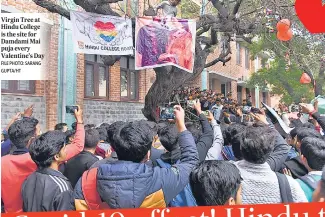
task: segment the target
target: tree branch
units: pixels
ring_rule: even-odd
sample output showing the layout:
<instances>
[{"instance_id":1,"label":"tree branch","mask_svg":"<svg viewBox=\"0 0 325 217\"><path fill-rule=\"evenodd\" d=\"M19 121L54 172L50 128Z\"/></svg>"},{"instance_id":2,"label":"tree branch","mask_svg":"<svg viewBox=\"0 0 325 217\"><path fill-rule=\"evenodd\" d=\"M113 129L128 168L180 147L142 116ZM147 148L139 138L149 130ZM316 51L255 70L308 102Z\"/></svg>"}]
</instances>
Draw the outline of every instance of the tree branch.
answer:
<instances>
[{"instance_id":1,"label":"tree branch","mask_svg":"<svg viewBox=\"0 0 325 217\"><path fill-rule=\"evenodd\" d=\"M78 5L84 9L88 12L100 14L107 15L115 16L120 17L120 15L111 9L109 3L98 5L96 2L98 1L88 0L74 0L75 4ZM116 2L118 1L116 0L111 0Z\"/></svg>"},{"instance_id":2,"label":"tree branch","mask_svg":"<svg viewBox=\"0 0 325 217\"><path fill-rule=\"evenodd\" d=\"M258 8L257 8L254 10L246 13L242 15L239 16L242 17L243 17L254 13L262 9L264 7L260 7Z\"/></svg>"},{"instance_id":3,"label":"tree branch","mask_svg":"<svg viewBox=\"0 0 325 217\"><path fill-rule=\"evenodd\" d=\"M226 18L228 17L228 13L227 9L223 6L219 0L211 0L211 1L213 5L219 12L221 16L221 17Z\"/></svg>"},{"instance_id":4,"label":"tree branch","mask_svg":"<svg viewBox=\"0 0 325 217\"><path fill-rule=\"evenodd\" d=\"M234 7L232 14L235 15L237 14L242 2L242 0L237 0L237 1Z\"/></svg>"},{"instance_id":5,"label":"tree branch","mask_svg":"<svg viewBox=\"0 0 325 217\"><path fill-rule=\"evenodd\" d=\"M224 58L218 57L218 58L212 61L205 65L205 68L211 67L212 66L218 63L218 62L222 62L224 67L226 65L226 61L227 62L231 60L231 57Z\"/></svg>"},{"instance_id":6,"label":"tree branch","mask_svg":"<svg viewBox=\"0 0 325 217\"><path fill-rule=\"evenodd\" d=\"M212 25L208 25L206 26L205 26L198 31L197 30L197 34L195 35L199 36L206 32L210 30L211 26Z\"/></svg>"},{"instance_id":7,"label":"tree branch","mask_svg":"<svg viewBox=\"0 0 325 217\"><path fill-rule=\"evenodd\" d=\"M48 10L49 12L56 13L64 17L65 17L70 20L70 12L66 9L57 4L52 2L48 0L33 0L34 3L39 6Z\"/></svg>"}]
</instances>

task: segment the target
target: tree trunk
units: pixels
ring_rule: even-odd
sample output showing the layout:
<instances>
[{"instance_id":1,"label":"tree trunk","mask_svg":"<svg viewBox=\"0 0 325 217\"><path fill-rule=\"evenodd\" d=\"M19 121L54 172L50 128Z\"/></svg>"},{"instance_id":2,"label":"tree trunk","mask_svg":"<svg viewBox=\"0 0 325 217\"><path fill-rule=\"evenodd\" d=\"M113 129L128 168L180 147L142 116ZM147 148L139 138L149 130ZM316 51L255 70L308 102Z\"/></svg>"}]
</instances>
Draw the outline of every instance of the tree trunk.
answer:
<instances>
[{"instance_id":1,"label":"tree trunk","mask_svg":"<svg viewBox=\"0 0 325 217\"><path fill-rule=\"evenodd\" d=\"M322 61L321 64L319 72L318 78L315 83L315 97L317 97L319 95L323 95L323 87L325 80L325 61Z\"/></svg>"},{"instance_id":2,"label":"tree trunk","mask_svg":"<svg viewBox=\"0 0 325 217\"><path fill-rule=\"evenodd\" d=\"M156 69L156 79L155 81L149 90L145 98L145 105L142 111L144 115L148 120L158 122L159 120L159 116L156 111L159 106L168 101L173 91L180 87L191 75L184 71L178 69L174 67L162 67Z\"/></svg>"},{"instance_id":3,"label":"tree trunk","mask_svg":"<svg viewBox=\"0 0 325 217\"><path fill-rule=\"evenodd\" d=\"M142 110L143 114L148 120L158 122L159 120L159 116L156 111L158 107L162 105L168 101L173 91L186 84L194 79L201 74L205 67L205 63L209 52L206 50L202 49L199 43L196 43L195 54L195 60L194 69L193 73L189 73L176 67L172 66L168 66L157 68L155 68L156 75L156 79L155 81L149 90L145 98L145 104ZM220 60L221 62L224 60Z\"/></svg>"}]
</instances>

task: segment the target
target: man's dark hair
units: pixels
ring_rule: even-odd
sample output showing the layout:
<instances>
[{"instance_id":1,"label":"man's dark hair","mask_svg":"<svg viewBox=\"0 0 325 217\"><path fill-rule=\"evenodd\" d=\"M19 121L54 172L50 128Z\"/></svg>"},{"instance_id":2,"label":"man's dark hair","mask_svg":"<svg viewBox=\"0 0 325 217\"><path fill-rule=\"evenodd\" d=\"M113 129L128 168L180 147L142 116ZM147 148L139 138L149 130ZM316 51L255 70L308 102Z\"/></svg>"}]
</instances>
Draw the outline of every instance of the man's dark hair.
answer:
<instances>
[{"instance_id":1,"label":"man's dark hair","mask_svg":"<svg viewBox=\"0 0 325 217\"><path fill-rule=\"evenodd\" d=\"M290 127L300 127L298 128L303 127L303 125L300 119L294 119L290 121L291 123L290 122Z\"/></svg>"},{"instance_id":2,"label":"man's dark hair","mask_svg":"<svg viewBox=\"0 0 325 217\"><path fill-rule=\"evenodd\" d=\"M187 122L186 125L187 130L192 133L193 137L194 137L195 143L199 143L198 142L202 134L202 130L200 125L196 123L191 122Z\"/></svg>"},{"instance_id":3,"label":"man's dark hair","mask_svg":"<svg viewBox=\"0 0 325 217\"><path fill-rule=\"evenodd\" d=\"M325 141L321 139L317 138L309 137L307 137L302 140L301 145L301 153L307 160L309 167L313 170L321 171L322 169L325 165Z\"/></svg>"},{"instance_id":4,"label":"man's dark hair","mask_svg":"<svg viewBox=\"0 0 325 217\"><path fill-rule=\"evenodd\" d=\"M146 124L142 122L136 122L127 124L121 128L118 129L113 138L114 147L113 147L117 154L119 160L130 161L137 163L139 163L143 160L150 149L151 149L152 145L153 138L150 133L150 127Z\"/></svg>"},{"instance_id":5,"label":"man's dark hair","mask_svg":"<svg viewBox=\"0 0 325 217\"><path fill-rule=\"evenodd\" d=\"M93 124L86 124L84 127L85 130L91 129L95 128L95 125Z\"/></svg>"},{"instance_id":6,"label":"man's dark hair","mask_svg":"<svg viewBox=\"0 0 325 217\"><path fill-rule=\"evenodd\" d=\"M45 168L49 167L54 160L54 156L59 153L62 148L64 147L65 143L66 136L64 135L66 134L61 131L56 130L54 131L49 131L45 133L40 136L31 144L29 148L29 152L33 161L35 162L39 169L40 168Z\"/></svg>"},{"instance_id":7,"label":"man's dark hair","mask_svg":"<svg viewBox=\"0 0 325 217\"><path fill-rule=\"evenodd\" d=\"M106 129L106 131L107 131L110 125L111 124L106 123L102 123L100 126L100 128Z\"/></svg>"},{"instance_id":8,"label":"man's dark hair","mask_svg":"<svg viewBox=\"0 0 325 217\"><path fill-rule=\"evenodd\" d=\"M169 152L170 152L178 148L178 132L176 126L173 124L170 125L165 127L159 130L158 133L159 139L164 148Z\"/></svg>"},{"instance_id":9,"label":"man's dark hair","mask_svg":"<svg viewBox=\"0 0 325 217\"><path fill-rule=\"evenodd\" d=\"M55 130L61 130L62 131L65 125L66 126L68 125L65 123L58 123L57 125L56 123Z\"/></svg>"},{"instance_id":10,"label":"man's dark hair","mask_svg":"<svg viewBox=\"0 0 325 217\"><path fill-rule=\"evenodd\" d=\"M297 136L297 132L299 129L299 127L296 127L290 131L290 135L292 139L296 137Z\"/></svg>"},{"instance_id":11,"label":"man's dark hair","mask_svg":"<svg viewBox=\"0 0 325 217\"><path fill-rule=\"evenodd\" d=\"M29 140L34 136L35 136L36 127L39 122L37 119L33 118L23 118L23 119L15 121L8 129L8 133L10 140L15 147L16 145L16 148L25 148L27 145Z\"/></svg>"},{"instance_id":12,"label":"man's dark hair","mask_svg":"<svg viewBox=\"0 0 325 217\"><path fill-rule=\"evenodd\" d=\"M261 164L265 163L268 158L273 150L274 149L275 137L275 132L271 129L268 127L247 127L241 135L241 144L240 144L242 156L247 161L256 164Z\"/></svg>"},{"instance_id":13,"label":"man's dark hair","mask_svg":"<svg viewBox=\"0 0 325 217\"><path fill-rule=\"evenodd\" d=\"M309 137L319 138L322 139L322 135L317 131L315 129L305 128L299 128L297 131L297 139L300 141L302 141L304 138Z\"/></svg>"},{"instance_id":14,"label":"man's dark hair","mask_svg":"<svg viewBox=\"0 0 325 217\"><path fill-rule=\"evenodd\" d=\"M169 123L165 121L162 121L157 124L157 128L158 132L163 128L167 127L168 125L169 127Z\"/></svg>"},{"instance_id":15,"label":"man's dark hair","mask_svg":"<svg viewBox=\"0 0 325 217\"><path fill-rule=\"evenodd\" d=\"M314 124L313 124L309 122L305 123L301 126L303 127L312 129L316 129L315 128Z\"/></svg>"},{"instance_id":16,"label":"man's dark hair","mask_svg":"<svg viewBox=\"0 0 325 217\"><path fill-rule=\"evenodd\" d=\"M236 195L241 183L241 178L240 173L237 167L231 163L226 161L204 161L194 168L190 175L190 183L192 190L194 196L199 207L200 206L208 206L223 205L232 197L236 198Z\"/></svg>"},{"instance_id":17,"label":"man's dark hair","mask_svg":"<svg viewBox=\"0 0 325 217\"><path fill-rule=\"evenodd\" d=\"M242 154L241 149L242 136L241 133L237 134L233 137L231 141L233 142L231 144L234 155L236 158L236 160L242 160L243 158Z\"/></svg>"},{"instance_id":18,"label":"man's dark hair","mask_svg":"<svg viewBox=\"0 0 325 217\"><path fill-rule=\"evenodd\" d=\"M108 138L108 136L107 131L105 127L99 127L95 129L98 131L98 132L100 136L100 140L103 141L107 142Z\"/></svg>"},{"instance_id":19,"label":"man's dark hair","mask_svg":"<svg viewBox=\"0 0 325 217\"><path fill-rule=\"evenodd\" d=\"M75 130L68 130L65 132L66 138L66 143L69 143L69 138L75 135Z\"/></svg>"},{"instance_id":20,"label":"man's dark hair","mask_svg":"<svg viewBox=\"0 0 325 217\"><path fill-rule=\"evenodd\" d=\"M96 147L100 141L100 136L99 132L95 129L87 129L85 132L85 148L96 148Z\"/></svg>"},{"instance_id":21,"label":"man's dark hair","mask_svg":"<svg viewBox=\"0 0 325 217\"><path fill-rule=\"evenodd\" d=\"M235 137L238 134L243 132L245 128L245 126L240 124L233 124L229 126L225 129L225 136L224 140L225 139L227 144L232 144L233 141L232 141Z\"/></svg>"},{"instance_id":22,"label":"man's dark hair","mask_svg":"<svg viewBox=\"0 0 325 217\"><path fill-rule=\"evenodd\" d=\"M116 149L114 147L113 141L113 137L117 130L126 124L126 123L121 121L117 121L117 122L112 123L108 129L107 131L108 137L108 142L110 142L112 147L114 148L112 149Z\"/></svg>"},{"instance_id":23,"label":"man's dark hair","mask_svg":"<svg viewBox=\"0 0 325 217\"><path fill-rule=\"evenodd\" d=\"M150 129L151 130L147 133L151 133L149 134L153 137L157 135L158 127L156 123L151 121L143 120L139 120L138 123L144 124L148 126Z\"/></svg>"},{"instance_id":24,"label":"man's dark hair","mask_svg":"<svg viewBox=\"0 0 325 217\"><path fill-rule=\"evenodd\" d=\"M76 130L77 126L77 122L74 122L71 126L72 130Z\"/></svg>"}]
</instances>

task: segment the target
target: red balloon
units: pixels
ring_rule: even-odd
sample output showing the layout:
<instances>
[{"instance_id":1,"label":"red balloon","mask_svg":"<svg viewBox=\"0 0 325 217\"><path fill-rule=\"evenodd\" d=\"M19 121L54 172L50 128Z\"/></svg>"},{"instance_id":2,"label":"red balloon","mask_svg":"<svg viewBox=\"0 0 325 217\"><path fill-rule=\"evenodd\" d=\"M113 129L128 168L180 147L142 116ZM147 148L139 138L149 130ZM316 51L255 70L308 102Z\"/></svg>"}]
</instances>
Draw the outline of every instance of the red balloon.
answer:
<instances>
[{"instance_id":1,"label":"red balloon","mask_svg":"<svg viewBox=\"0 0 325 217\"><path fill-rule=\"evenodd\" d=\"M278 31L277 34L277 38L281 41L288 41L292 39L293 35L293 33L291 29L289 29L289 30L283 33L283 32Z\"/></svg>"},{"instance_id":2,"label":"red balloon","mask_svg":"<svg viewBox=\"0 0 325 217\"><path fill-rule=\"evenodd\" d=\"M284 19L280 20L277 24L277 30L281 32L285 32L289 30L291 24L289 20L287 19Z\"/></svg>"},{"instance_id":3,"label":"red balloon","mask_svg":"<svg viewBox=\"0 0 325 217\"><path fill-rule=\"evenodd\" d=\"M307 84L311 83L311 79L308 74L304 72L301 77L300 79L300 83L303 84Z\"/></svg>"}]
</instances>

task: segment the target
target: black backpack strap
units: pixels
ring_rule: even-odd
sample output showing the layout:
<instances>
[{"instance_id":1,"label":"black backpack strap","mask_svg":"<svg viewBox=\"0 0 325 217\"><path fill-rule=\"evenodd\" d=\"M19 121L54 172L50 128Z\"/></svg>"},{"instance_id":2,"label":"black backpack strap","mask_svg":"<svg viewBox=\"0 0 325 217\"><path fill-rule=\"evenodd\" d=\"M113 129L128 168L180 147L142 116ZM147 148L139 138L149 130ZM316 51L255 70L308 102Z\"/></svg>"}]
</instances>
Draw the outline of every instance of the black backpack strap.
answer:
<instances>
[{"instance_id":1,"label":"black backpack strap","mask_svg":"<svg viewBox=\"0 0 325 217\"><path fill-rule=\"evenodd\" d=\"M286 175L276 172L276 177L277 175L280 191L281 196L282 200L282 203L290 203L294 202L293 199L291 189L288 181Z\"/></svg>"},{"instance_id":2,"label":"black backpack strap","mask_svg":"<svg viewBox=\"0 0 325 217\"><path fill-rule=\"evenodd\" d=\"M303 176L299 178L301 181L302 181L311 188L313 189L313 192L317 187L317 183L318 183L312 176L306 175L307 176Z\"/></svg>"}]
</instances>

